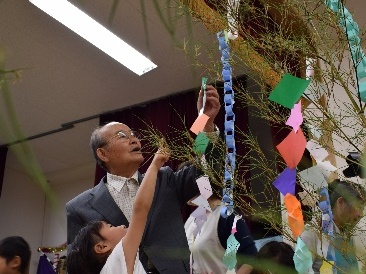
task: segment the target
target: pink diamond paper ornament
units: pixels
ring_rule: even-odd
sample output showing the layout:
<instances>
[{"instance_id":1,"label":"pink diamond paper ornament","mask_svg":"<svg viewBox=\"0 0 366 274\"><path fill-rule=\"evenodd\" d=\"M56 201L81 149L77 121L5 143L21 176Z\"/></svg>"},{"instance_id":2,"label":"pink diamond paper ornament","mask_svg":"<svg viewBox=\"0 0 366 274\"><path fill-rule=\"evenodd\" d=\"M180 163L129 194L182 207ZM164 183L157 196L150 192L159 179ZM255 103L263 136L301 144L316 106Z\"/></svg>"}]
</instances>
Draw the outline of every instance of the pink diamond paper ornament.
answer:
<instances>
[{"instance_id":1,"label":"pink diamond paper ornament","mask_svg":"<svg viewBox=\"0 0 366 274\"><path fill-rule=\"evenodd\" d=\"M281 155L285 161L288 167L291 169L295 168L297 166L301 159L305 150L306 144L306 140L301 129L300 129L296 132L292 130L288 135L277 147Z\"/></svg>"}]
</instances>

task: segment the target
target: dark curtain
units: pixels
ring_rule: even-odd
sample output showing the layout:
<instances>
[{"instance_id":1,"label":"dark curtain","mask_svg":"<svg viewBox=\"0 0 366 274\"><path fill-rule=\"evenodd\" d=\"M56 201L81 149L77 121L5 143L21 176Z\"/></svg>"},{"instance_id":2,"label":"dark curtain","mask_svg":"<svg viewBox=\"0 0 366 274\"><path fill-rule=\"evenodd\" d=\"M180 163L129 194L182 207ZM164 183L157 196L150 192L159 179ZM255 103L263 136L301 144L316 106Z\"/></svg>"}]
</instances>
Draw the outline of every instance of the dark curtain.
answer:
<instances>
[{"instance_id":1,"label":"dark curtain","mask_svg":"<svg viewBox=\"0 0 366 274\"><path fill-rule=\"evenodd\" d=\"M0 147L0 197L1 197L3 181L4 177L5 168L6 160L8 149L7 147Z\"/></svg>"},{"instance_id":2,"label":"dark curtain","mask_svg":"<svg viewBox=\"0 0 366 274\"><path fill-rule=\"evenodd\" d=\"M198 95L199 87L193 90L177 94L151 102L116 112L103 115L100 118L100 126L113 121L121 122L127 125L132 129L137 130L143 130L147 127L145 123L152 126L165 135L167 139L176 137L176 130L183 131L185 126L188 130L197 117L197 109L196 104ZM234 110L236 117L235 125L243 131L247 131L248 127L248 112L246 106L234 104ZM223 133L225 112L223 101L224 92L222 82L218 82L214 84L220 95L220 101L222 105L221 109L216 118L215 123L219 128L221 133ZM246 87L246 77L242 76L232 81L234 86L240 86L241 89ZM95 184L98 184L101 178L105 175L105 172L97 165L95 177ZM237 155L245 155L246 152L245 147L236 141ZM180 163L176 161L171 161L167 163L174 171ZM192 209L187 207L182 213L185 220L188 217ZM151 162L144 162L139 171L144 173ZM183 125L182 120L185 121Z\"/></svg>"}]
</instances>

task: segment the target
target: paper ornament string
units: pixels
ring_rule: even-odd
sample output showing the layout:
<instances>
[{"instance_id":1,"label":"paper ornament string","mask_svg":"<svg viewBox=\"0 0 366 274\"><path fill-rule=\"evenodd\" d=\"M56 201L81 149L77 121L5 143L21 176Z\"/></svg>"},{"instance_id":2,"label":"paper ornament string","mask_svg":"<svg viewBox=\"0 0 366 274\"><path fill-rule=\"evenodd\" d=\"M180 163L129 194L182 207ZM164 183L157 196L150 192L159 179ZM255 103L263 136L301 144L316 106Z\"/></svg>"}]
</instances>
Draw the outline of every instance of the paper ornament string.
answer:
<instances>
[{"instance_id":1,"label":"paper ornament string","mask_svg":"<svg viewBox=\"0 0 366 274\"><path fill-rule=\"evenodd\" d=\"M366 102L366 58L361 47L361 44L359 36L359 29L358 24L354 21L352 16L342 2L338 0L325 0L325 4L334 12L338 15L340 19L339 23L346 35L351 53L352 59L356 72L357 86L360 97L363 102Z\"/></svg>"},{"instance_id":2,"label":"paper ornament string","mask_svg":"<svg viewBox=\"0 0 366 274\"><path fill-rule=\"evenodd\" d=\"M276 179L273 184L284 196L284 201L288 216L288 224L295 238L297 238L302 232L304 228L304 222L300 203L295 196L296 174L296 167L299 163L305 150L306 144L306 139L300 127L303 121L301 109L301 103L300 98L310 83L310 80L306 80L293 76L290 74L285 74L281 80L269 96L269 100L273 101L283 106L291 109L291 114L286 123L286 124L292 127L293 129L283 141L276 146L287 166L281 174Z\"/></svg>"},{"instance_id":3,"label":"paper ornament string","mask_svg":"<svg viewBox=\"0 0 366 274\"><path fill-rule=\"evenodd\" d=\"M232 227L231 234L227 240L227 248L224 255L223 259L223 263L226 265L229 270L232 270L235 266L237 262L236 255L239 248L240 244L236 239L234 235L236 232L236 225L238 220L242 218L241 216L235 216L234 219Z\"/></svg>"},{"instance_id":4,"label":"paper ornament string","mask_svg":"<svg viewBox=\"0 0 366 274\"><path fill-rule=\"evenodd\" d=\"M221 216L225 218L233 213L234 206L233 197L235 164L236 158L236 151L234 135L234 129L235 115L233 111L234 97L234 92L232 88L232 69L230 63L230 49L227 43L227 35L225 31L217 32L217 37L219 44L219 48L222 54L221 60L223 66L222 75L224 82L224 93L225 115L225 120L224 127L225 137L227 152L226 156L224 178L223 197L222 199L224 206L221 211Z\"/></svg>"}]
</instances>

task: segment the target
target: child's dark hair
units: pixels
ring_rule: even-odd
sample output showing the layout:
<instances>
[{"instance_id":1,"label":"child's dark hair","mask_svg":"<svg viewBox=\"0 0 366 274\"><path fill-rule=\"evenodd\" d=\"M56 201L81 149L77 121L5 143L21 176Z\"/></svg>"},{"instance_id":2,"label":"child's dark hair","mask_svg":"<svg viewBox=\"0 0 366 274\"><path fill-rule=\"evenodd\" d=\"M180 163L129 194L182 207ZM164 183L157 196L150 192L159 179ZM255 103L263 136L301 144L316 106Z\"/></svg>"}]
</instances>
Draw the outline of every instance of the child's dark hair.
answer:
<instances>
[{"instance_id":1,"label":"child's dark hair","mask_svg":"<svg viewBox=\"0 0 366 274\"><path fill-rule=\"evenodd\" d=\"M102 254L96 254L94 250L94 246L100 241L104 240L100 233L101 228L103 227L104 223L103 221L92 221L87 224L84 228L82 228L71 245L71 249L68 253L67 260L67 270L68 274L99 274L103 267L110 253Z\"/></svg>"},{"instance_id":2,"label":"child's dark hair","mask_svg":"<svg viewBox=\"0 0 366 274\"><path fill-rule=\"evenodd\" d=\"M295 265L293 260L294 252L293 248L289 244L282 242L274 241L270 241L260 248L256 256L259 260L260 267L256 268L252 271L253 274L264 273L263 268L268 268L271 272L276 274L281 273L297 273L295 269Z\"/></svg>"},{"instance_id":3,"label":"child's dark hair","mask_svg":"<svg viewBox=\"0 0 366 274\"><path fill-rule=\"evenodd\" d=\"M5 258L7 263L9 263L15 256L19 256L21 260L21 264L19 269L20 273L25 274L30 262L31 253L29 245L22 237L16 236L12 236L10 237L4 238L4 239L0 241L0 257L1 257Z\"/></svg>"}]
</instances>

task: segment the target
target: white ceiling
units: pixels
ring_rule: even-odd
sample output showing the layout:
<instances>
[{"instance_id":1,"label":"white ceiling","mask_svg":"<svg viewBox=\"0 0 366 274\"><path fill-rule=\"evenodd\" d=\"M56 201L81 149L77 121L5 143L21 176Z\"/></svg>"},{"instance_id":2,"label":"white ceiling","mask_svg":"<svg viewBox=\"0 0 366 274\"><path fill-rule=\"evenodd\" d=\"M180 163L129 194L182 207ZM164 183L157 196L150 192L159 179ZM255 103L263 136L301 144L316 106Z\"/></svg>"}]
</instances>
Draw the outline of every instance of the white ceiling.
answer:
<instances>
[{"instance_id":1,"label":"white ceiling","mask_svg":"<svg viewBox=\"0 0 366 274\"><path fill-rule=\"evenodd\" d=\"M34 6L27 0L0 0L0 55L5 54L5 65L7 69L23 68L20 80L11 82L10 91L16 113L25 138L60 128L62 124L116 109L127 107L199 86L203 70L193 66L183 51L176 47L172 37L164 27L151 0L145 1L148 36L144 32L140 1L136 0L120 0L112 24L108 26L108 21L114 0L69 0L74 4L152 60L159 67L142 76L136 75L89 43ZM98 118L89 121L76 124L74 128L33 140L28 142L40 164L45 174L64 174L77 167L93 166L94 161L88 147L90 134L98 124ZM187 31L186 17L177 20L175 39L181 44L188 40L210 45L210 49L216 42L215 34L209 34L201 24L193 24L193 32ZM0 117L8 123L8 128L0 127L0 144L12 142L19 138L9 136L14 122L6 114L6 106L1 95L0 100ZM365 23L366 5L361 4L362 0L348 0L345 5L354 15L355 21L364 29ZM166 17L169 11L175 16L174 1L159 0L161 13ZM7 162L9 167L21 170L14 154L10 150ZM207 56L203 54L199 57L204 61ZM188 34L193 34L194 38L189 38ZM192 76L192 67L195 72Z\"/></svg>"},{"instance_id":2,"label":"white ceiling","mask_svg":"<svg viewBox=\"0 0 366 274\"><path fill-rule=\"evenodd\" d=\"M5 64L8 69L23 68L20 80L13 82L10 86L10 91L19 122L25 138L60 128L62 124L101 113L137 104L195 87L200 85L201 71L195 69L195 78L191 72L192 68L184 52L176 47L172 37L164 27L158 16L152 1L145 1L148 36L144 32L140 1L134 0L120 0L112 24L107 24L112 8L113 0L74 0L70 1L152 60L159 67L142 76L138 76L114 60L34 6L27 0L0 0L0 52L5 53ZM67 170L94 162L88 146L90 134L98 123L98 118L76 125L71 129L33 140L29 142L45 174ZM209 43L215 42L215 35L207 33L203 26L196 24L191 34ZM180 44L187 37L186 18L177 21L175 38ZM0 128L0 139L2 144L17 140L17 137L7 137L10 128ZM173 0L166 6L167 1L160 1L162 14L166 17L168 9L174 14ZM10 151L7 165L16 169L20 166ZM3 98L0 96L0 115L8 121ZM148 37L149 47L145 45Z\"/></svg>"}]
</instances>

